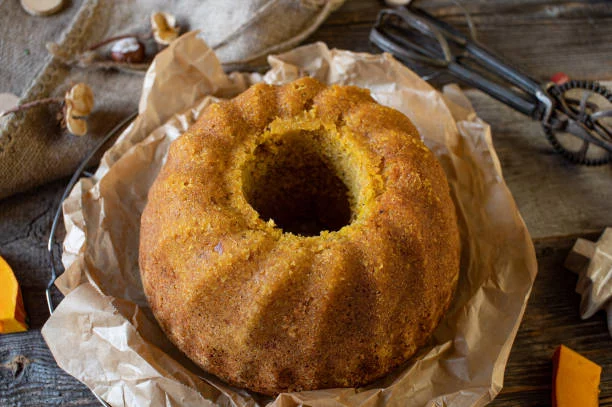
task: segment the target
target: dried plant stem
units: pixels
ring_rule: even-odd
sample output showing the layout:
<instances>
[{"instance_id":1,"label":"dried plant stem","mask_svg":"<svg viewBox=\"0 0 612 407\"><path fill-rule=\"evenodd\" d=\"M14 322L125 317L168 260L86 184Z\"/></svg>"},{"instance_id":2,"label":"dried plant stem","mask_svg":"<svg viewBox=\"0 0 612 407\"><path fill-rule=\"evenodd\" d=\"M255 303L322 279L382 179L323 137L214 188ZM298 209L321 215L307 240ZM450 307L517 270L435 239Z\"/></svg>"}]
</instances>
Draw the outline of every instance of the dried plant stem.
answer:
<instances>
[{"instance_id":1,"label":"dried plant stem","mask_svg":"<svg viewBox=\"0 0 612 407\"><path fill-rule=\"evenodd\" d=\"M22 104L8 110L0 112L0 117L1 117L10 113L14 113L32 108L40 105L47 104L60 104L64 102L64 98L57 97L53 98L46 98Z\"/></svg>"}]
</instances>

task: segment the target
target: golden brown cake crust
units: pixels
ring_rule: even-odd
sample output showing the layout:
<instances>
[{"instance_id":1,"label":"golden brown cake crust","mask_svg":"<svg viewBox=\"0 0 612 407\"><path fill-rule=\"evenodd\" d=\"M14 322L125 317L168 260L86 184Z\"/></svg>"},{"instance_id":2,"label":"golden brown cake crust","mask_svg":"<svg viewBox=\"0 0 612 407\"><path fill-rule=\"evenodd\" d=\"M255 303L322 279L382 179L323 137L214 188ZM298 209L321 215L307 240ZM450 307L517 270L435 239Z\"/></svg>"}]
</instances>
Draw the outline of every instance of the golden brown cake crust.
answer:
<instances>
[{"instance_id":1,"label":"golden brown cake crust","mask_svg":"<svg viewBox=\"0 0 612 407\"><path fill-rule=\"evenodd\" d=\"M206 370L235 385L266 394L302 390L363 385L383 375L412 356L427 340L449 305L458 278L460 245L456 217L445 174L431 152L425 147L412 123L403 114L374 102L367 91L356 87L326 86L308 77L282 86L256 85L232 100L209 106L194 126L171 145L168 159L151 189L141 222L140 265L144 289L153 311L163 330L179 349ZM310 237L286 232L260 216L250 203L244 179L257 178L256 165L250 173L245 167L262 142L275 147L284 134L317 139L351 163L344 177L353 183L352 218L349 224L337 230Z\"/></svg>"}]
</instances>

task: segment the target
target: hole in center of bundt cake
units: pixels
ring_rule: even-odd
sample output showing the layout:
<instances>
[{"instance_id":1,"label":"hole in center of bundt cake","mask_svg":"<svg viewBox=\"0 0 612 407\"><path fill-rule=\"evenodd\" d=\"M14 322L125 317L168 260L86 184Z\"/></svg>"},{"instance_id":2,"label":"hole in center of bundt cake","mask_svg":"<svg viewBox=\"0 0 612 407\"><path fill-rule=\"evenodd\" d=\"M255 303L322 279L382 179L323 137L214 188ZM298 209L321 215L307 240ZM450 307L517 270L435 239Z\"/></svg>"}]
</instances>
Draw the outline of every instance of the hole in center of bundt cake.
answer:
<instances>
[{"instance_id":1,"label":"hole in center of bundt cake","mask_svg":"<svg viewBox=\"0 0 612 407\"><path fill-rule=\"evenodd\" d=\"M304 236L317 236L323 231L336 231L349 224L352 216L350 192L341 175L342 152L327 138L317 132L305 131L294 131L269 138L257 146L251 159L243 168L243 191L248 202L259 214L261 218L267 221L271 218L282 231Z\"/></svg>"}]
</instances>

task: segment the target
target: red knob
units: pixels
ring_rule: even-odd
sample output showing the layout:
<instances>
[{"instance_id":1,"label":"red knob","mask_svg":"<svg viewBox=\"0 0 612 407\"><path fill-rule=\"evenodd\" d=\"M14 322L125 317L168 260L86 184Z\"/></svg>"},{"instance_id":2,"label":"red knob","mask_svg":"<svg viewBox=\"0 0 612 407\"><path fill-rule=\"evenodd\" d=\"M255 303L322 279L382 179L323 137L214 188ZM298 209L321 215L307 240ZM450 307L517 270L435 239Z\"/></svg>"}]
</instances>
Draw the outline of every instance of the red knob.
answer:
<instances>
[{"instance_id":1,"label":"red knob","mask_svg":"<svg viewBox=\"0 0 612 407\"><path fill-rule=\"evenodd\" d=\"M561 85L569 81L570 79L568 75L562 72L557 72L551 76L551 81L558 85Z\"/></svg>"}]
</instances>

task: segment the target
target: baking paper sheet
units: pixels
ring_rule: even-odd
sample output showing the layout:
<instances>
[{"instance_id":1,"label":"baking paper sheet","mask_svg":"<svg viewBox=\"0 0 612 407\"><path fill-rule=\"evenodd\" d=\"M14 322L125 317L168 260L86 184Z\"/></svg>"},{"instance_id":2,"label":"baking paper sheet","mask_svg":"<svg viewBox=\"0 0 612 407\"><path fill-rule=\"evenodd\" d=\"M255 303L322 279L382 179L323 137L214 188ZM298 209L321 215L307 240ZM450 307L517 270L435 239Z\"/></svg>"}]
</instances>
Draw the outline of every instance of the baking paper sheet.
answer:
<instances>
[{"instance_id":1,"label":"baking paper sheet","mask_svg":"<svg viewBox=\"0 0 612 407\"><path fill-rule=\"evenodd\" d=\"M387 54L374 55L329 49L321 42L268 58L271 68L265 75L225 74L213 53L196 32L186 34L157 56L145 78L138 117L108 151L94 177L81 180L64 204L66 232L63 259L66 271L56 284L66 296L44 327L43 334L60 367L76 377L113 406L207 406L212 404L243 406L292 406L302 404L313 406L481 406L492 400L502 387L504 368L536 274L536 258L529 234L501 174L499 162L493 148L489 126L477 117L459 88L450 85L441 94ZM306 74L330 84L351 84L369 88L377 101L402 111L414 122L428 146L433 150L447 172L459 218L463 246L460 280L451 309L435 332L430 346L423 348L417 356L383 379L361 389L336 389L284 394L272 399L230 387L191 364L161 333L149 311L139 278L138 251L140 216L146 202L147 192L164 161L169 144L190 126L205 107L219 98L232 97L258 81L277 84L289 82Z\"/></svg>"}]
</instances>

